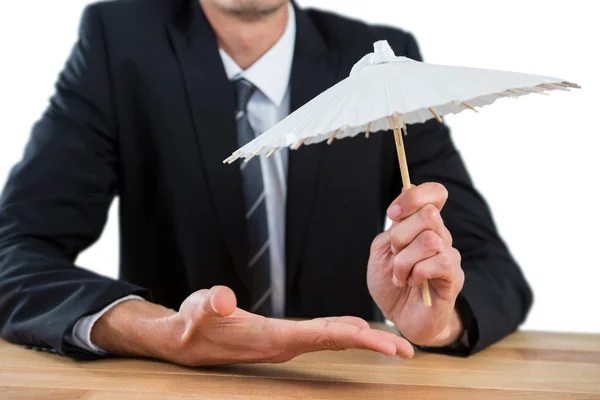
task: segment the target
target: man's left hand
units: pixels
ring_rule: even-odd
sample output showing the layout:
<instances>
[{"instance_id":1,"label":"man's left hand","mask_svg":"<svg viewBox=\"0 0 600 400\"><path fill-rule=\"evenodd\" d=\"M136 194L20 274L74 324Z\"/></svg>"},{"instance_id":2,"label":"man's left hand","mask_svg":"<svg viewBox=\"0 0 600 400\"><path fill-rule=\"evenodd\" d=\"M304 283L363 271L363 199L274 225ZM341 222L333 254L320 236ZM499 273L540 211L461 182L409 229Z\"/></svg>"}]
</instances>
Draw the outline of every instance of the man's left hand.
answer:
<instances>
[{"instance_id":1,"label":"man's left hand","mask_svg":"<svg viewBox=\"0 0 600 400\"><path fill-rule=\"evenodd\" d=\"M460 253L452 245L452 237L441 217L440 212L446 201L448 194L444 186L436 183L426 183L404 191L390 206L387 213L393 224L388 230L377 236L372 243L367 276L369 291L386 318L394 323L399 332L408 340L417 345L441 347L455 342L465 330L455 307L455 302L464 282ZM429 281L432 306L427 308L423 302L421 285L425 280Z\"/></svg>"}]
</instances>

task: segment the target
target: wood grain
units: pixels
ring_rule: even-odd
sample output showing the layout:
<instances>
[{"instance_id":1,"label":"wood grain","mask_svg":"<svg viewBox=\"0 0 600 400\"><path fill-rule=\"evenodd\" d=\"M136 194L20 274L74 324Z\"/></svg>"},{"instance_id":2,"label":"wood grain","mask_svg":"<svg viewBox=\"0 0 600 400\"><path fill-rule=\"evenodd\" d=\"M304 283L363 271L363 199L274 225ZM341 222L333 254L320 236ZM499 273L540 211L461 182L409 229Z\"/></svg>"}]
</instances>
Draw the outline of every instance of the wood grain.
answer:
<instances>
[{"instance_id":1,"label":"wood grain","mask_svg":"<svg viewBox=\"0 0 600 400\"><path fill-rule=\"evenodd\" d=\"M539 332L518 332L485 350L468 358L453 357L417 351L413 360L407 361L366 351L322 352L306 354L280 365L242 365L213 368L187 368L155 361L134 359L108 359L81 363L64 357L29 350L0 341L0 399L41 399L62 400L83 399L87 400L224 398L241 399L269 398L280 399L310 398L315 399L399 399L469 399L473 398L496 399L600 399L600 335L591 335ZM379 329L390 330L381 324Z\"/></svg>"},{"instance_id":2,"label":"wood grain","mask_svg":"<svg viewBox=\"0 0 600 400\"><path fill-rule=\"evenodd\" d=\"M69 390L50 390L44 389L22 388L17 387L9 388L4 388L0 387L0 399L23 400L78 400L84 398L88 393L87 391Z\"/></svg>"}]
</instances>

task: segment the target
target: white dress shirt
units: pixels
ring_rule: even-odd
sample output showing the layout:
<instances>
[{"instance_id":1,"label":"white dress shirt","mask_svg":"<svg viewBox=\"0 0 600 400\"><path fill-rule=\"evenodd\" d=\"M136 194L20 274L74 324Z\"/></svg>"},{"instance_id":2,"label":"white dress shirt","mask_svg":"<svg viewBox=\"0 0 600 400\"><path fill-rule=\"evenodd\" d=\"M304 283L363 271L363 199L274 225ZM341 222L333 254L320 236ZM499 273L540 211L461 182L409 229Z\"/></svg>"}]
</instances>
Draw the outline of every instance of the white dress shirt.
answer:
<instances>
[{"instance_id":1,"label":"white dress shirt","mask_svg":"<svg viewBox=\"0 0 600 400\"><path fill-rule=\"evenodd\" d=\"M240 78L246 79L258 89L251 97L248 104L248 113L249 123L257 135L266 131L288 115L290 111L290 96L289 83L295 45L296 29L295 13L292 5L288 2L288 21L284 32L278 41L259 59L251 66L244 71L224 50L218 49L227 76L230 81ZM285 217L287 186L287 150L281 150L268 159L261 155L260 159L265 191L269 234L271 242L270 250L272 292L271 296L272 308L275 317L284 317L285 297ZM132 299L143 299L139 296L131 295L117 300L99 312L79 319L74 326L72 335L66 339L74 345L101 355L106 353L91 342L91 331L95 322L105 313L119 303ZM237 163L231 168L240 167Z\"/></svg>"}]
</instances>

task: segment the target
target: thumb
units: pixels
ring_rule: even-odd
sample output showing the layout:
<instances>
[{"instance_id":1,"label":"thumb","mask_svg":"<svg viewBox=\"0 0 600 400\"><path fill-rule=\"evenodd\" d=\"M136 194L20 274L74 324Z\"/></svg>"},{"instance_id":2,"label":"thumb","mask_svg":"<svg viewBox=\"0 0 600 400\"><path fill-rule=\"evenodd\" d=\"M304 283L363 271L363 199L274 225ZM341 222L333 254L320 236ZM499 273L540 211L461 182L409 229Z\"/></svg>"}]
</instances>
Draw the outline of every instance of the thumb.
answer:
<instances>
[{"instance_id":1,"label":"thumb","mask_svg":"<svg viewBox=\"0 0 600 400\"><path fill-rule=\"evenodd\" d=\"M186 327L186 331L185 335L191 335L196 327L201 324L204 319L212 317L225 317L230 315L235 311L237 304L236 296L232 290L225 286L215 286L210 289L202 289L191 294L182 304L179 311L179 316L184 320Z\"/></svg>"},{"instance_id":2,"label":"thumb","mask_svg":"<svg viewBox=\"0 0 600 400\"><path fill-rule=\"evenodd\" d=\"M204 303L204 311L207 316L218 316L225 317L231 315L235 310L237 306L237 300L233 291L229 288L225 286L215 286L209 290Z\"/></svg>"}]
</instances>

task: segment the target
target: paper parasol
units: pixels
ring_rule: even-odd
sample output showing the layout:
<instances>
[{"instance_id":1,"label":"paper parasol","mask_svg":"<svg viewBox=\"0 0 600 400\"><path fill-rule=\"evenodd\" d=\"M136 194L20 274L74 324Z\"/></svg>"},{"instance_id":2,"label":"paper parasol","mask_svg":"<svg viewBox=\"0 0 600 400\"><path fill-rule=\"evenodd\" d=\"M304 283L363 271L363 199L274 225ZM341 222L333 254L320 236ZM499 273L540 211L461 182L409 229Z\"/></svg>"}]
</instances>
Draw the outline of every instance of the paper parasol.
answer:
<instances>
[{"instance_id":1,"label":"paper parasol","mask_svg":"<svg viewBox=\"0 0 600 400\"><path fill-rule=\"evenodd\" d=\"M567 90L580 86L558 78L495 70L430 64L395 55L387 41L374 42L374 52L366 55L354 65L348 77L322 93L289 115L273 127L234 152L224 162L231 163L240 158L249 159L262 154L269 157L276 151L285 147L295 150L302 146L326 141L329 145L336 139L355 136L363 132L368 136L373 132L393 130L396 144L404 190L411 187L401 130L406 134L406 124L421 123L433 118L442 123L441 117L447 114L455 114L467 109L477 111L476 107L486 106L503 97L518 97L534 93L544 94L548 91ZM425 305L431 305L428 281L421 286Z\"/></svg>"}]
</instances>

